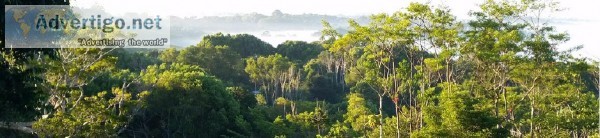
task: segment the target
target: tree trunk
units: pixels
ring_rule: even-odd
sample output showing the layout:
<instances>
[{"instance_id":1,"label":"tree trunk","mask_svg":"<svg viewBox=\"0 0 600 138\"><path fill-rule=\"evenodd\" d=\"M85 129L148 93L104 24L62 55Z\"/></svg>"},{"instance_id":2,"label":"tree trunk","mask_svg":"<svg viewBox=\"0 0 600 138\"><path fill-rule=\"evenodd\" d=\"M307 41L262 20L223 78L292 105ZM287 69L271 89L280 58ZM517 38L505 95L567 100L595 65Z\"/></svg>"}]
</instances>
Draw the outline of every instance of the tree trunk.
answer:
<instances>
[{"instance_id":1,"label":"tree trunk","mask_svg":"<svg viewBox=\"0 0 600 138\"><path fill-rule=\"evenodd\" d=\"M383 138L383 123L384 125L383 119L382 108L383 102L382 104L383 96L384 95L379 94L379 109L378 107L379 115L380 124L379 127L379 135L380 133L379 137L382 138Z\"/></svg>"},{"instance_id":2,"label":"tree trunk","mask_svg":"<svg viewBox=\"0 0 600 138\"><path fill-rule=\"evenodd\" d=\"M400 121L399 111L398 100L395 100L394 102L395 106L396 118L397 123L396 124L397 138L400 138L401 137L400 130L400 123L401 119Z\"/></svg>"},{"instance_id":3,"label":"tree trunk","mask_svg":"<svg viewBox=\"0 0 600 138\"><path fill-rule=\"evenodd\" d=\"M533 96L532 96L531 100L530 113L530 137L533 138L535 136L534 129L534 120L533 122L534 110L535 100Z\"/></svg>"}]
</instances>

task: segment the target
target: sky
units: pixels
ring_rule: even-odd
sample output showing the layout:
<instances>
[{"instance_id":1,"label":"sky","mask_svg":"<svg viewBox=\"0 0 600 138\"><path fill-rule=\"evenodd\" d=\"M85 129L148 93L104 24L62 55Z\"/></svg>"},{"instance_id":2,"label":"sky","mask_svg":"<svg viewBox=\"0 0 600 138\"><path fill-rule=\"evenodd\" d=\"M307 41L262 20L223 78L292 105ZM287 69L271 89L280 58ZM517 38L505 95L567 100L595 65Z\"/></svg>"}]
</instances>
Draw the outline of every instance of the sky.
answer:
<instances>
[{"instance_id":1,"label":"sky","mask_svg":"<svg viewBox=\"0 0 600 138\"><path fill-rule=\"evenodd\" d=\"M345 16L355 16L368 15L378 13L392 13L406 7L412 2L421 2L447 6L459 20L465 20L469 18L468 13L472 10L476 10L478 5L485 0L430 0L426 1L410 0L364 0L360 1L348 0L298 0L294 1L284 0L213 0L209 1L203 0L177 0L159 1L137 0L73 0L70 5L78 7L88 7L100 5L109 13L118 15L129 12L168 15L183 17L224 16L229 16L239 14L257 13L262 14L269 15L275 10L280 10L285 13L292 14L302 14L306 13ZM566 10L550 14L550 25L556 26L559 31L569 33L571 37L570 41L558 47L560 49L566 49L580 45L584 45L583 49L575 53L575 56L580 56L600 59L600 42L596 33L600 32L600 8L595 0L553 0L560 3L560 7Z\"/></svg>"}]
</instances>

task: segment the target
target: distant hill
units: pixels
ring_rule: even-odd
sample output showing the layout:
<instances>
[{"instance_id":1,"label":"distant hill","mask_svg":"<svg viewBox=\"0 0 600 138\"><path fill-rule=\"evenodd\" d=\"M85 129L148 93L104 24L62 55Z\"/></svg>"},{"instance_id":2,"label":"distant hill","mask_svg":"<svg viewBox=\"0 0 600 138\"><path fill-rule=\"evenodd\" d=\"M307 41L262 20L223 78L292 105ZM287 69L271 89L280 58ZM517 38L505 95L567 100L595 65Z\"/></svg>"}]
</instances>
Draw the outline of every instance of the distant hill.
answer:
<instances>
[{"instance_id":1,"label":"distant hill","mask_svg":"<svg viewBox=\"0 0 600 138\"><path fill-rule=\"evenodd\" d=\"M319 35L319 30L322 29L321 21L324 20L329 22L333 27L338 28L341 32L345 32L348 27L348 20L352 19L361 24L367 23L370 19L366 16L350 17L313 14L299 14L297 15L284 13L276 9L271 15L265 15L256 13L246 14L242 14L231 16L210 16L198 18L194 17L188 17L184 18L173 16L171 18L171 32L172 44L182 46L188 46L198 43L205 34L213 34L218 32L229 33L248 33L256 35L265 32L293 30L314 30L313 35Z\"/></svg>"}]
</instances>

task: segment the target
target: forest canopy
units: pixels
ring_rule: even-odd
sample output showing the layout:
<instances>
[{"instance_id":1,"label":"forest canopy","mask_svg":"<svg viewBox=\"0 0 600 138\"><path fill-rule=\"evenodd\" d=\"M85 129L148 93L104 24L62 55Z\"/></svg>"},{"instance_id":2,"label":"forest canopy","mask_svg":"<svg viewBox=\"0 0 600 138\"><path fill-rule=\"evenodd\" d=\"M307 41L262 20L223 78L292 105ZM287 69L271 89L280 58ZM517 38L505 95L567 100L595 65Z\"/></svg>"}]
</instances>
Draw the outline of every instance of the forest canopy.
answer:
<instances>
[{"instance_id":1,"label":"forest canopy","mask_svg":"<svg viewBox=\"0 0 600 138\"><path fill-rule=\"evenodd\" d=\"M322 21L321 39L315 42L287 41L275 47L249 34L213 34L205 36L195 45L178 49L105 49L83 48L49 49L20 49L2 48L0 62L0 136L5 137L599 137L599 63L592 60L573 56L572 52L579 49L557 50L571 38L543 21L537 12L559 10L560 4L534 0L510 1L498 1L488 0L471 11L469 20L461 21L446 8L420 3L412 3L407 7L391 14L373 14L365 25L349 19L349 32L340 33L326 21ZM42 3L6 1L5 4L40 4ZM68 2L57 1L53 4L69 5Z\"/></svg>"}]
</instances>

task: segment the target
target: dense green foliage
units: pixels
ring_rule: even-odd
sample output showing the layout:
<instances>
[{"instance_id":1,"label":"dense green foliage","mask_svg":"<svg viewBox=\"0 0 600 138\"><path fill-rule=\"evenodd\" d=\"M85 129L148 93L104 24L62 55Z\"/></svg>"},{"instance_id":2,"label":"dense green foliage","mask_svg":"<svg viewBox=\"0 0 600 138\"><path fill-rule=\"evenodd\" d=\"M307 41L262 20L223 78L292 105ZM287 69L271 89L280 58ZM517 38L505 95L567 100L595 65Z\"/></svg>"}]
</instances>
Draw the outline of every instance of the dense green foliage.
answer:
<instances>
[{"instance_id":1,"label":"dense green foliage","mask_svg":"<svg viewBox=\"0 0 600 138\"><path fill-rule=\"evenodd\" d=\"M311 43L309 43L302 41L286 41L277 46L277 53L278 53L292 60L301 65L305 64L307 62L311 59L316 58L319 54L320 52L324 51L323 47L319 44L315 42Z\"/></svg>"},{"instance_id":2,"label":"dense green foliage","mask_svg":"<svg viewBox=\"0 0 600 138\"><path fill-rule=\"evenodd\" d=\"M197 45L181 49L141 50L109 49L73 49L27 50L3 49L0 61L0 133L4 136L27 136L31 134L43 137L584 137L599 136L598 91L598 68L590 60L571 56L573 50L559 51L555 48L569 39L568 34L557 32L555 28L539 21L531 12L556 9L556 4L526 0L522 1L487 1L471 14L472 20L458 22L448 9L413 2L405 9L392 14L375 14L367 25L350 20L350 30L343 35L323 21L322 39L314 42L286 41L275 48L252 35L245 34L233 35L217 34L205 36ZM66 46L73 40L63 40Z\"/></svg>"},{"instance_id":3,"label":"dense green foliage","mask_svg":"<svg viewBox=\"0 0 600 138\"><path fill-rule=\"evenodd\" d=\"M247 34L243 34L231 35L229 34L225 35L221 33L217 33L217 34L205 36L202 40L201 45L207 45L220 46L218 45L228 46L234 51L238 53L243 58L255 56L267 55L275 53L275 48L269 44L261 40L254 36Z\"/></svg>"}]
</instances>

